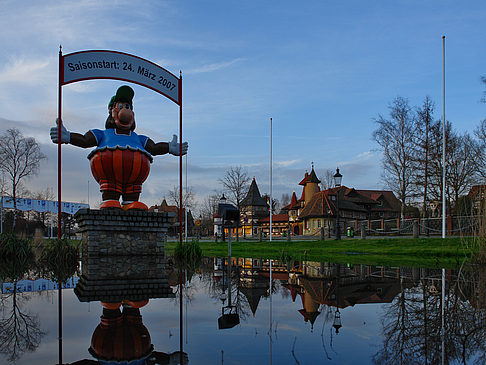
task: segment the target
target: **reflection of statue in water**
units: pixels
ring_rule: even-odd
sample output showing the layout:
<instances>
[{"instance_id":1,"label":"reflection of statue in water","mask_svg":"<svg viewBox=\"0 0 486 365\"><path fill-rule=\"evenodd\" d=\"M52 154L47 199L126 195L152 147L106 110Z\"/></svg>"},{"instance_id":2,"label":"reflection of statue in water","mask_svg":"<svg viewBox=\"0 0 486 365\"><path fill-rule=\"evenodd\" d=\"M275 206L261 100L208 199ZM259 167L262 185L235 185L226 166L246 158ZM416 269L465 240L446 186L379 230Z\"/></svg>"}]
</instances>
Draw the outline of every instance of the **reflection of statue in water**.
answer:
<instances>
[{"instance_id":1,"label":"reflection of statue in water","mask_svg":"<svg viewBox=\"0 0 486 365\"><path fill-rule=\"evenodd\" d=\"M163 364L180 364L181 352L176 352L169 354L155 351L151 341L150 333L143 323L140 308L144 306L148 303L148 299L140 301L126 301L113 303L101 302L103 309L103 313L101 317L101 321L93 332L89 352L97 360L80 360L70 365L107 364L144 364L148 365ZM187 365L188 361L187 354L182 353L183 363Z\"/></svg>"}]
</instances>

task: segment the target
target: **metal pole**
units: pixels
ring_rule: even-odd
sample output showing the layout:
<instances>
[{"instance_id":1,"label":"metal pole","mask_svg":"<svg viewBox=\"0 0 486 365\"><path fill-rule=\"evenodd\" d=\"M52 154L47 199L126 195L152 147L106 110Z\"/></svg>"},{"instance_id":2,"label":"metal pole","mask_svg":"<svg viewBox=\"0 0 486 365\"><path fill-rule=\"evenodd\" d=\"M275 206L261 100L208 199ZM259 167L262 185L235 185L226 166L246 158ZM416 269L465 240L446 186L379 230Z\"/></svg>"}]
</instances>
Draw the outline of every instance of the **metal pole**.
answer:
<instances>
[{"instance_id":1,"label":"metal pole","mask_svg":"<svg viewBox=\"0 0 486 365\"><path fill-rule=\"evenodd\" d=\"M273 213L272 194L272 118L270 118L270 237L270 241L272 241L272 219Z\"/></svg>"},{"instance_id":2,"label":"metal pole","mask_svg":"<svg viewBox=\"0 0 486 365\"><path fill-rule=\"evenodd\" d=\"M180 104L179 123L179 136L180 140L179 141L180 145L179 154L180 152L179 159L180 164L179 179L179 188L180 192L179 222L180 225L179 230L179 244L182 245L183 239L183 232L182 228L183 216L183 173L182 174L183 169L182 142L182 136L183 138L182 131L182 71L180 71L179 88L179 100Z\"/></svg>"},{"instance_id":3,"label":"metal pole","mask_svg":"<svg viewBox=\"0 0 486 365\"><path fill-rule=\"evenodd\" d=\"M185 156L185 187L186 197L188 193L188 180L187 167L188 169L187 160L187 153ZM185 213L185 240L187 243L188 230L187 223L187 219L188 213L186 208ZM180 140L182 146L182 139L181 141Z\"/></svg>"},{"instance_id":4,"label":"metal pole","mask_svg":"<svg viewBox=\"0 0 486 365\"><path fill-rule=\"evenodd\" d=\"M272 297L272 259L270 259L270 276L269 274L270 280L270 294L269 292L270 300L270 321L269 330L270 348L270 365L272 364L272 329L273 315L272 310L273 312Z\"/></svg>"},{"instance_id":5,"label":"metal pole","mask_svg":"<svg viewBox=\"0 0 486 365\"><path fill-rule=\"evenodd\" d=\"M232 229L230 225L229 229L228 242L228 278L227 276L228 284L228 305L230 308L232 304L231 293L231 241ZM224 231L224 227L223 225L223 229Z\"/></svg>"},{"instance_id":6,"label":"metal pole","mask_svg":"<svg viewBox=\"0 0 486 365\"><path fill-rule=\"evenodd\" d=\"M445 364L445 284L446 286L445 279L446 273L444 267L442 270L442 291L441 320L441 328L442 346L441 351L442 349L442 364Z\"/></svg>"},{"instance_id":7,"label":"metal pole","mask_svg":"<svg viewBox=\"0 0 486 365\"><path fill-rule=\"evenodd\" d=\"M442 157L443 174L442 175L443 182L442 187L443 192L442 203L442 238L446 238L446 197L446 168L445 164L446 158L445 160L446 150L446 125L445 102L445 36L442 37L443 43L443 121L442 126L443 130Z\"/></svg>"},{"instance_id":8,"label":"metal pole","mask_svg":"<svg viewBox=\"0 0 486 365\"><path fill-rule=\"evenodd\" d=\"M62 48L60 45L59 56L59 74L58 97L58 229L57 236L59 240L61 237L61 211L62 207L61 198L61 144L62 146L61 139L62 115L62 93L63 71L63 63Z\"/></svg>"},{"instance_id":9,"label":"metal pole","mask_svg":"<svg viewBox=\"0 0 486 365\"><path fill-rule=\"evenodd\" d=\"M58 97L58 227L57 238L61 240L61 210L62 206L61 199L61 144L62 110L62 93L63 71L63 63L62 48L60 45L59 54L59 74ZM59 314L58 325L58 336L59 342L58 346L59 364L62 364L62 283L58 282L59 287L58 302L58 310Z\"/></svg>"}]
</instances>

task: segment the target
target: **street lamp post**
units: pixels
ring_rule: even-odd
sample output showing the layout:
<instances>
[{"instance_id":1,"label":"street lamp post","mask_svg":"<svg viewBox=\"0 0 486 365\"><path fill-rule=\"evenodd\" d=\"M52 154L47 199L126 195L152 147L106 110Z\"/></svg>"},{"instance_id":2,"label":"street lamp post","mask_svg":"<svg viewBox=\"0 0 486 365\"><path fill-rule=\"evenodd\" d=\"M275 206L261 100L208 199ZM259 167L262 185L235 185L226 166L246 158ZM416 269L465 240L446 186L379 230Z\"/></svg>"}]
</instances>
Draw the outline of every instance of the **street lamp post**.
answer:
<instances>
[{"instance_id":1,"label":"street lamp post","mask_svg":"<svg viewBox=\"0 0 486 365\"><path fill-rule=\"evenodd\" d=\"M339 168L336 169L336 173L333 177L334 179L334 183L336 190L336 236L335 240L340 240L341 238L340 228L339 221L339 191L341 186L342 176L339 171Z\"/></svg>"},{"instance_id":2,"label":"street lamp post","mask_svg":"<svg viewBox=\"0 0 486 365\"><path fill-rule=\"evenodd\" d=\"M221 217L221 226L222 242L225 242L225 232L224 225L225 227L224 217ZM226 204L226 200L227 200L223 193L220 199L220 204Z\"/></svg>"}]
</instances>

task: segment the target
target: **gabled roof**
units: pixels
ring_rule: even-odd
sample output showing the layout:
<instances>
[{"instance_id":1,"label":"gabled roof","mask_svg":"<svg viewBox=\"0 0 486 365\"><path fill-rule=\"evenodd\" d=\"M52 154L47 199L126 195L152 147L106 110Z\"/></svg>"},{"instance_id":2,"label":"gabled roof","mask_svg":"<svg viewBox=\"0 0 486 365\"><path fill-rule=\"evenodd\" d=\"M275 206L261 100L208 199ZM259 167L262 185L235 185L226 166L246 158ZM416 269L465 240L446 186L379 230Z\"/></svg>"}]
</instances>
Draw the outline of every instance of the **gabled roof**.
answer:
<instances>
[{"instance_id":1,"label":"gabled roof","mask_svg":"<svg viewBox=\"0 0 486 365\"><path fill-rule=\"evenodd\" d=\"M149 211L155 211L156 208L158 211L159 212L173 212L177 213L178 211L178 209L176 205L168 205L168 204L165 197L160 205L151 206L149 209Z\"/></svg>"},{"instance_id":2,"label":"gabled roof","mask_svg":"<svg viewBox=\"0 0 486 365\"><path fill-rule=\"evenodd\" d=\"M393 211L400 212L401 208L400 201L396 197L392 191L380 190L355 190L360 194L368 197L377 203L384 202L384 205L376 205L372 207L372 211Z\"/></svg>"},{"instance_id":3,"label":"gabled roof","mask_svg":"<svg viewBox=\"0 0 486 365\"><path fill-rule=\"evenodd\" d=\"M300 214L299 218L323 217L336 216L337 210L336 204L339 203L339 209L342 210L364 212L368 212L365 208L357 204L358 200L357 197L353 197L350 190L354 190L355 189L350 189L344 186L329 189L316 193L306 205ZM339 194L338 199L332 200L331 196ZM348 196L346 196L346 192L349 192ZM367 198L363 196L363 200Z\"/></svg>"},{"instance_id":4,"label":"gabled roof","mask_svg":"<svg viewBox=\"0 0 486 365\"><path fill-rule=\"evenodd\" d=\"M265 198L262 198L257 185L254 176L248 192L245 198L241 201L240 205L243 206L268 206L267 202Z\"/></svg>"}]
</instances>

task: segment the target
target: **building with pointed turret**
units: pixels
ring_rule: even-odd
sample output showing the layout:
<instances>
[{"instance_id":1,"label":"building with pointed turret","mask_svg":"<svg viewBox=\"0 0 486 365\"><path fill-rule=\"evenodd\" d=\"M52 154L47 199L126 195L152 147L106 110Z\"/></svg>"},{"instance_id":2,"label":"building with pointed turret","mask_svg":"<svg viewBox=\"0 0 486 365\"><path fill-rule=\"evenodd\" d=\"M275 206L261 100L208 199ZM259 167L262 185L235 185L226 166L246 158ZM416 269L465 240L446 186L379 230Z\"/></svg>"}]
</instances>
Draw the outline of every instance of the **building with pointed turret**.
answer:
<instances>
[{"instance_id":1,"label":"building with pointed turret","mask_svg":"<svg viewBox=\"0 0 486 365\"><path fill-rule=\"evenodd\" d=\"M297 200L294 190L290 204L282 208L282 212L288 213L289 219L289 225L293 235L317 235L324 229L328 236L335 232L337 219L339 216L340 227L344 228L349 225L356 229L358 222L373 219L388 219L398 217L400 212L400 203L392 191L368 190L358 190L344 186L336 187L320 191L319 181L312 165L311 173L306 172L304 177L298 185L303 186L301 199Z\"/></svg>"},{"instance_id":2,"label":"building with pointed turret","mask_svg":"<svg viewBox=\"0 0 486 365\"><path fill-rule=\"evenodd\" d=\"M261 219L269 215L269 205L264 197L261 196L261 195L254 176L247 195L240 204L240 220L241 232L243 236L255 236L259 234L260 222Z\"/></svg>"}]
</instances>

